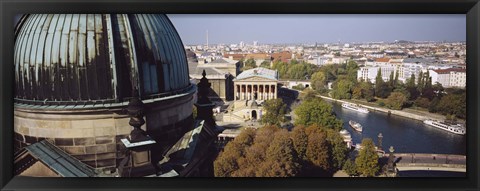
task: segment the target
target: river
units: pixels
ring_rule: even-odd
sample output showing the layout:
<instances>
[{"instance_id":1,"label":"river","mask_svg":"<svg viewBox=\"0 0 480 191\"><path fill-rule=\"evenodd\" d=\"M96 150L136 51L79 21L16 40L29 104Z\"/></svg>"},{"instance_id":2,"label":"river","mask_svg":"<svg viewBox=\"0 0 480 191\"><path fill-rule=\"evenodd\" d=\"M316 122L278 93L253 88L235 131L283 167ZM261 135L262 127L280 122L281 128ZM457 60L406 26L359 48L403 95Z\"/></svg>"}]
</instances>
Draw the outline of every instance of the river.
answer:
<instances>
[{"instance_id":1,"label":"river","mask_svg":"<svg viewBox=\"0 0 480 191\"><path fill-rule=\"evenodd\" d=\"M396 153L429 153L466 155L466 147L467 143L466 136L458 135L426 125L421 121L406 118L392 115L388 117L388 114L380 112L370 112L367 114L359 113L355 111L342 108L340 103L329 102L333 105L333 109L339 119L344 121L343 127L351 133L354 144L360 143L363 138L371 138L378 145L378 134L382 133L383 137L382 142L383 149L387 151L390 146L394 147ZM363 128L363 132L359 133L353 130L348 123L349 120L353 120L362 124Z\"/></svg>"}]
</instances>

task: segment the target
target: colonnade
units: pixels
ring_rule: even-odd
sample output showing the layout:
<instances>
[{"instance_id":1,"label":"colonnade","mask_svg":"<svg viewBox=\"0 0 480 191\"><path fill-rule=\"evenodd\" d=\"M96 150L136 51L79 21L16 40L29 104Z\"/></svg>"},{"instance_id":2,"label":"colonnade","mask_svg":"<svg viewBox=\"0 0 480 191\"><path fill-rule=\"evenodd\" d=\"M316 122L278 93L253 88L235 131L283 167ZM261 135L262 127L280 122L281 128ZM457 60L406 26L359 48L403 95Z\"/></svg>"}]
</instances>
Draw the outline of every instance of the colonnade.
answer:
<instances>
[{"instance_id":1,"label":"colonnade","mask_svg":"<svg viewBox=\"0 0 480 191\"><path fill-rule=\"evenodd\" d=\"M277 97L277 89L276 85L268 84L235 84L234 90L235 96L235 101L240 100L252 100L254 99L259 100L263 100L276 99Z\"/></svg>"}]
</instances>

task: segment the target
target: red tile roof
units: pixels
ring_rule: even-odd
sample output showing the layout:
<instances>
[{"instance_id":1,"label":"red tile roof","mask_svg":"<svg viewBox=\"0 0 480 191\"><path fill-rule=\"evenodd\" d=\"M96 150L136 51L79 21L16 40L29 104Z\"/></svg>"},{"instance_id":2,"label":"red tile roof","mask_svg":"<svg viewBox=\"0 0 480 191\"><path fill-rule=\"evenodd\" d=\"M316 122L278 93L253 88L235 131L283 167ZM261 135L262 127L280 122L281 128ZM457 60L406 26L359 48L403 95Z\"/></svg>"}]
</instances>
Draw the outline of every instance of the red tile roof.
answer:
<instances>
[{"instance_id":1,"label":"red tile roof","mask_svg":"<svg viewBox=\"0 0 480 191\"><path fill-rule=\"evenodd\" d=\"M447 74L453 71L454 72L466 72L466 70L461 68L447 68L449 69L444 69L432 70L435 72L439 74Z\"/></svg>"},{"instance_id":2,"label":"red tile roof","mask_svg":"<svg viewBox=\"0 0 480 191\"><path fill-rule=\"evenodd\" d=\"M374 61L377 62L389 62L390 58L382 57L384 58L378 58Z\"/></svg>"}]
</instances>

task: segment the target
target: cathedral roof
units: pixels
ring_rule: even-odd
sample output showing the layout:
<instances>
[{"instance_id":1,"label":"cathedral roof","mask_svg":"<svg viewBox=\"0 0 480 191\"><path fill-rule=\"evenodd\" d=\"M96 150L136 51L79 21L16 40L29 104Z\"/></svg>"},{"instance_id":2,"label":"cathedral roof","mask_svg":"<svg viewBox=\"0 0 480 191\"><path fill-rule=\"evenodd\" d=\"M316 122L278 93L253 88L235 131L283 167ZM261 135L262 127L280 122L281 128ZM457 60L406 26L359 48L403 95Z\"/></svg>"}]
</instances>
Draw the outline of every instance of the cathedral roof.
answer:
<instances>
[{"instance_id":1,"label":"cathedral roof","mask_svg":"<svg viewBox=\"0 0 480 191\"><path fill-rule=\"evenodd\" d=\"M106 103L120 103L132 97L132 93L135 88L139 89L140 96L144 99L162 96L175 92L187 91L191 85L189 81L187 60L185 50L179 35L166 15L158 14L34 14L23 16L16 28L15 35L14 59L15 75L15 103L38 105L75 105L101 102Z\"/></svg>"}]
</instances>

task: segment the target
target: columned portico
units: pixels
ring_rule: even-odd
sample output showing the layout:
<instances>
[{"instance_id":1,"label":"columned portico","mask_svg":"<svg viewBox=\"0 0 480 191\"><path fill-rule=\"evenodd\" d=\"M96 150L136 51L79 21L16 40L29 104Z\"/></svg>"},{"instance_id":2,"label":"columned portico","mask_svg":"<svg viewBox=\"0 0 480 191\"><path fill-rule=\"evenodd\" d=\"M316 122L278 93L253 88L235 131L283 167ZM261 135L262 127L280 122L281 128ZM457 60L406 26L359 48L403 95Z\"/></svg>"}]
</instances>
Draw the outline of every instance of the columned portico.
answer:
<instances>
[{"instance_id":1,"label":"columned portico","mask_svg":"<svg viewBox=\"0 0 480 191\"><path fill-rule=\"evenodd\" d=\"M253 100L254 99L259 100L263 100L276 99L277 97L277 85L275 84L269 83L267 84L251 82L243 82L241 83L235 84L234 89L235 101Z\"/></svg>"},{"instance_id":2,"label":"columned portico","mask_svg":"<svg viewBox=\"0 0 480 191\"><path fill-rule=\"evenodd\" d=\"M253 69L247 70L238 75L234 81L234 89L235 101L256 100L268 100L277 98L277 90L278 76L276 71L264 68L255 68Z\"/></svg>"}]
</instances>

